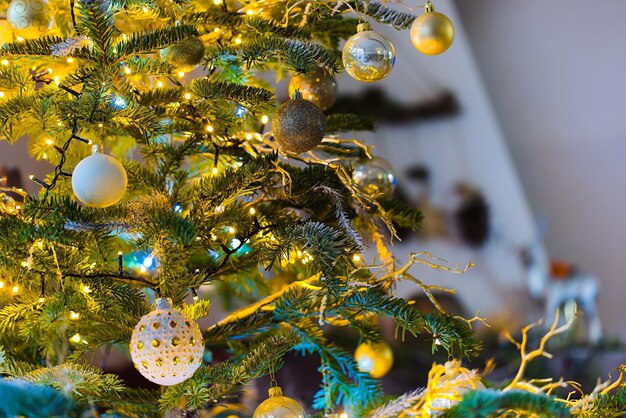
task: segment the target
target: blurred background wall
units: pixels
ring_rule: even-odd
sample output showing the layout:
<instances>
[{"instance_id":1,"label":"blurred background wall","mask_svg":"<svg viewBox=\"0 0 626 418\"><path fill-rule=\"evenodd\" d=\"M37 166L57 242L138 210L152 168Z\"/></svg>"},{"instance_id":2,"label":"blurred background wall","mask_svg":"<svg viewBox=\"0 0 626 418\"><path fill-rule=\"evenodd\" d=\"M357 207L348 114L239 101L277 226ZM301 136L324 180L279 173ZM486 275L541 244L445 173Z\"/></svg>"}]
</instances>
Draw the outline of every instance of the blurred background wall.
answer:
<instances>
[{"instance_id":1,"label":"blurred background wall","mask_svg":"<svg viewBox=\"0 0 626 418\"><path fill-rule=\"evenodd\" d=\"M466 30L469 42L533 211L547 220L546 242L550 255L573 261L600 277L600 311L609 334L626 336L624 323L626 283L623 255L626 244L626 199L623 194L626 184L626 51L624 46L626 2L614 0L590 3L578 0L527 1L503 0L458 0L456 4Z\"/></svg>"}]
</instances>

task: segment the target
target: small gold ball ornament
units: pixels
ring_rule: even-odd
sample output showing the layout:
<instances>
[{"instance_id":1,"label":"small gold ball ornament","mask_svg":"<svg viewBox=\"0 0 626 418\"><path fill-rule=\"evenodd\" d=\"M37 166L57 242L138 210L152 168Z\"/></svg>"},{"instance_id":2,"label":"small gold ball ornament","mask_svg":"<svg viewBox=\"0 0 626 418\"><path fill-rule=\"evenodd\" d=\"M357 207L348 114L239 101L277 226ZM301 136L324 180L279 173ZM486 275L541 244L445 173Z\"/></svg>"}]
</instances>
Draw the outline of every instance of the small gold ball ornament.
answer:
<instances>
[{"instance_id":1,"label":"small gold ball ornament","mask_svg":"<svg viewBox=\"0 0 626 418\"><path fill-rule=\"evenodd\" d=\"M16 36L20 36L26 39L31 39L38 38L50 29L53 21L49 16L49 8L47 0L12 0L7 11L7 20Z\"/></svg>"},{"instance_id":2,"label":"small gold ball ornament","mask_svg":"<svg viewBox=\"0 0 626 418\"><path fill-rule=\"evenodd\" d=\"M279 107L274 116L272 122L272 133L281 150L285 152L297 153L297 154L309 151L316 147L323 139L325 134L326 122L323 112L320 108L310 101L303 99L300 92L296 90L292 100L288 100Z\"/></svg>"},{"instance_id":3,"label":"small gold ball ornament","mask_svg":"<svg viewBox=\"0 0 626 418\"><path fill-rule=\"evenodd\" d=\"M455 32L454 27L450 19L445 15L435 11L432 4L429 0L425 7L425 13L416 18L411 27L410 34L413 45L419 51L427 55L436 55L445 52L451 45L453 41Z\"/></svg>"},{"instance_id":4,"label":"small gold ball ornament","mask_svg":"<svg viewBox=\"0 0 626 418\"><path fill-rule=\"evenodd\" d=\"M306 414L302 406L294 399L284 396L280 387L276 386L269 389L269 398L264 401L255 409L253 418L306 418Z\"/></svg>"},{"instance_id":5,"label":"small gold ball ornament","mask_svg":"<svg viewBox=\"0 0 626 418\"><path fill-rule=\"evenodd\" d=\"M200 65L204 57L205 48L203 42L197 37L189 37L173 45L163 49L160 52L161 58L174 65L177 71L184 72L190 72Z\"/></svg>"},{"instance_id":6,"label":"small gold ball ornament","mask_svg":"<svg viewBox=\"0 0 626 418\"><path fill-rule=\"evenodd\" d=\"M204 351L204 344L198 324L184 314L172 308L172 301L168 298L161 298L156 300L156 309L150 313L142 317L133 331L130 343L130 351L133 362L141 374L149 380L160 385L171 386L182 382L191 377L201 364Z\"/></svg>"},{"instance_id":7,"label":"small gold ball ornament","mask_svg":"<svg viewBox=\"0 0 626 418\"><path fill-rule=\"evenodd\" d=\"M302 74L294 75L291 80L289 86L289 96L292 97L296 90L299 90L303 98L312 102L323 110L327 110L335 103L337 90L337 84L335 78L327 74L322 69L318 69L310 74Z\"/></svg>"},{"instance_id":8,"label":"small gold ball ornament","mask_svg":"<svg viewBox=\"0 0 626 418\"><path fill-rule=\"evenodd\" d=\"M382 79L390 73L395 63L395 49L392 43L388 38L381 34L371 30L369 24L365 23L360 23L357 28L358 32L349 39L344 46L342 53L342 58L344 66L348 74L357 80L364 82L374 82Z\"/></svg>"},{"instance_id":9,"label":"small gold ball ornament","mask_svg":"<svg viewBox=\"0 0 626 418\"><path fill-rule=\"evenodd\" d=\"M354 356L360 371L367 372L374 378L380 378L387 374L393 365L393 353L389 345L383 342L374 343L370 342L361 344L357 347Z\"/></svg>"},{"instance_id":10,"label":"small gold ball ornament","mask_svg":"<svg viewBox=\"0 0 626 418\"><path fill-rule=\"evenodd\" d=\"M120 201L125 193L127 186L127 174L122 164L113 157L99 153L97 144L92 146L92 155L85 158L78 163L72 174L72 187L75 195L81 202L89 206L100 208L108 207Z\"/></svg>"}]
</instances>

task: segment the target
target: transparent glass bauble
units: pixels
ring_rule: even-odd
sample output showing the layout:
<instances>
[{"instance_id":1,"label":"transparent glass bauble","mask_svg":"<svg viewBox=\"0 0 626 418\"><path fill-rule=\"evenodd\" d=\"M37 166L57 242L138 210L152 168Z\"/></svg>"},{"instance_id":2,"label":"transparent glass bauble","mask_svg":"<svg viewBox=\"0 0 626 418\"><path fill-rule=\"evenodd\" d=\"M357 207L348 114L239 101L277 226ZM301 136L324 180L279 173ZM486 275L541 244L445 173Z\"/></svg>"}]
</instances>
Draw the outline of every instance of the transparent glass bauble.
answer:
<instances>
[{"instance_id":1,"label":"transparent glass bauble","mask_svg":"<svg viewBox=\"0 0 626 418\"><path fill-rule=\"evenodd\" d=\"M369 194L374 195L381 195L388 196L392 194L397 183L397 179L394 171L391 165L385 160L379 157L369 159L364 159L357 162L353 172L353 180L360 189Z\"/></svg>"},{"instance_id":2,"label":"transparent glass bauble","mask_svg":"<svg viewBox=\"0 0 626 418\"><path fill-rule=\"evenodd\" d=\"M382 79L390 73L395 63L395 49L390 40L380 33L370 30L367 25L361 24L359 27L359 32L351 37L346 43L343 49L342 57L344 66L349 75L360 81L367 82L374 82Z\"/></svg>"},{"instance_id":3,"label":"transparent glass bauble","mask_svg":"<svg viewBox=\"0 0 626 418\"><path fill-rule=\"evenodd\" d=\"M293 97L296 90L299 90L304 99L311 101L323 110L327 110L335 103L337 90L337 84L335 78L327 74L323 70L319 69L310 74L296 75L293 76L289 85L289 97Z\"/></svg>"},{"instance_id":4,"label":"transparent glass bauble","mask_svg":"<svg viewBox=\"0 0 626 418\"><path fill-rule=\"evenodd\" d=\"M269 389L269 398L262 402L256 409L252 418L306 418L306 413L300 404L294 399L284 396L283 396L281 387L273 387Z\"/></svg>"}]
</instances>

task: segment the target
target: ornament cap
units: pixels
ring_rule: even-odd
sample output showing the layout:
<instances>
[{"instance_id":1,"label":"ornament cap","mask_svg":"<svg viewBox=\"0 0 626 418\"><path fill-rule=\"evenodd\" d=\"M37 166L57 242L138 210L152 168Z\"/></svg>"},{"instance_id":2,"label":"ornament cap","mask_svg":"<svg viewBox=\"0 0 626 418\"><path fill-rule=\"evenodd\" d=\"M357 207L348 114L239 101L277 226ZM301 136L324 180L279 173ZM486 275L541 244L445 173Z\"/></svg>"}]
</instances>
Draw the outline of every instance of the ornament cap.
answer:
<instances>
[{"instance_id":1,"label":"ornament cap","mask_svg":"<svg viewBox=\"0 0 626 418\"><path fill-rule=\"evenodd\" d=\"M364 22L357 25L357 32L371 31L371 28L368 22Z\"/></svg>"},{"instance_id":2,"label":"ornament cap","mask_svg":"<svg viewBox=\"0 0 626 418\"><path fill-rule=\"evenodd\" d=\"M433 2L428 1L424 7L424 12L427 13L431 13L435 11L434 7L432 3Z\"/></svg>"},{"instance_id":3,"label":"ornament cap","mask_svg":"<svg viewBox=\"0 0 626 418\"><path fill-rule=\"evenodd\" d=\"M100 153L99 152L99 145L93 144L92 147L92 155Z\"/></svg>"},{"instance_id":4,"label":"ornament cap","mask_svg":"<svg viewBox=\"0 0 626 418\"><path fill-rule=\"evenodd\" d=\"M157 298L155 302L157 311L158 310L167 310L172 308L173 304L172 305L172 300L169 298Z\"/></svg>"},{"instance_id":5,"label":"ornament cap","mask_svg":"<svg viewBox=\"0 0 626 418\"><path fill-rule=\"evenodd\" d=\"M303 96L299 89L296 89L293 94L293 95L292 99L295 100L303 99Z\"/></svg>"},{"instance_id":6,"label":"ornament cap","mask_svg":"<svg viewBox=\"0 0 626 418\"><path fill-rule=\"evenodd\" d=\"M278 397L283 396L282 388L279 386L275 386L277 387L270 387L268 391L269 397Z\"/></svg>"}]
</instances>

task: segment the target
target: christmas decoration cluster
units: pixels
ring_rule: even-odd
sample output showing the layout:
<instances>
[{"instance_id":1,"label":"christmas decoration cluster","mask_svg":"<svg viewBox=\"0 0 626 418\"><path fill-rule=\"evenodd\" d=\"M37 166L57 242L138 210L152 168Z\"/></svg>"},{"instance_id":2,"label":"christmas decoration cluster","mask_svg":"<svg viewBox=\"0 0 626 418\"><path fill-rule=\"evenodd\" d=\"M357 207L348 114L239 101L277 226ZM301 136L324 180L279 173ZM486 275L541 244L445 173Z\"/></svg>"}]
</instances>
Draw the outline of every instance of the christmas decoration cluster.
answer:
<instances>
[{"instance_id":1,"label":"christmas decoration cluster","mask_svg":"<svg viewBox=\"0 0 626 418\"><path fill-rule=\"evenodd\" d=\"M375 30L379 23L410 30L411 43L424 55L442 54L453 44L454 25L428 1L419 17L402 10L407 5L373 1L200 0L178 1L81 1L11 0L6 11L0 56L0 140L27 140L32 158L48 161L54 167L46 177L29 176L42 190L34 196L0 179L0 415L34 417L156 417L160 416L302 418L313 408L328 418L403 417L567 416L602 410L612 417L626 406L622 373L579 401L552 395L563 381L541 384L523 379L528 362L545 354L545 340L563 331L557 319L537 350L528 349L527 328L517 346L522 354L520 370L508 385L487 390L478 371L462 368L460 358L478 355L481 345L470 328L474 320L443 312L435 290L451 295L454 290L423 283L409 271L417 265L455 274L466 271L423 252L398 257L391 253L400 228L418 230L422 214L414 206L393 197L398 177L391 165L351 133L374 129L369 119L337 111L337 74L344 72L362 83L378 82L392 74L397 54L391 39ZM385 328L373 319L379 316L391 317L401 336L417 336L452 360L432 367L426 387L387 401L378 378L393 379L405 358L394 352L402 341L384 341ZM438 309L429 314L392 292L402 282L415 286ZM303 355L320 373L316 382L299 356L294 380L280 375L291 351ZM290 75L288 100L278 106L273 89L284 75ZM270 375L269 398L256 403L257 384ZM317 393L305 399L297 395L296 383L312 383ZM369 248L378 252L374 262L365 259ZM338 344L344 334L354 339L351 344Z\"/></svg>"}]
</instances>

